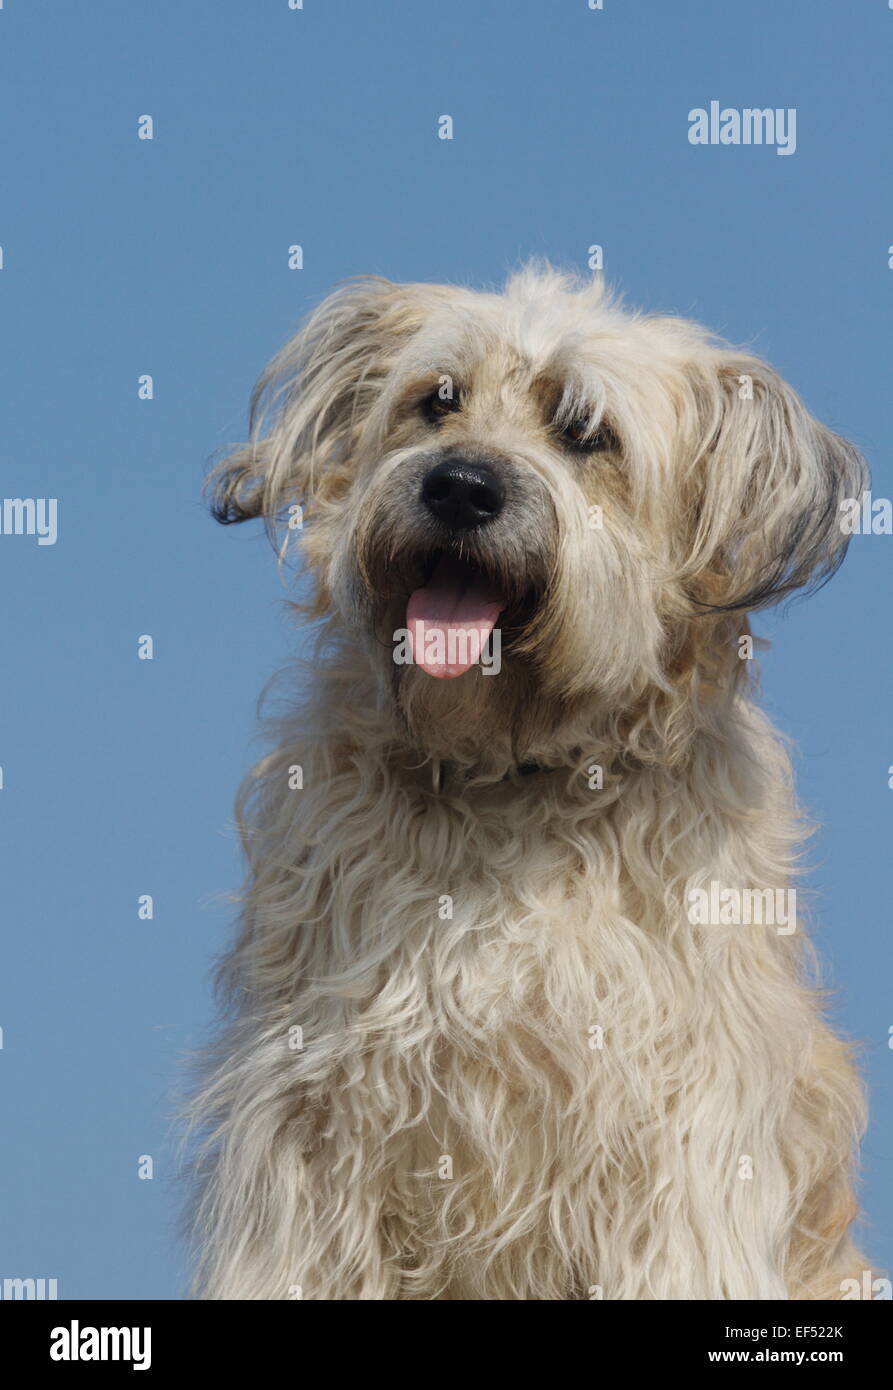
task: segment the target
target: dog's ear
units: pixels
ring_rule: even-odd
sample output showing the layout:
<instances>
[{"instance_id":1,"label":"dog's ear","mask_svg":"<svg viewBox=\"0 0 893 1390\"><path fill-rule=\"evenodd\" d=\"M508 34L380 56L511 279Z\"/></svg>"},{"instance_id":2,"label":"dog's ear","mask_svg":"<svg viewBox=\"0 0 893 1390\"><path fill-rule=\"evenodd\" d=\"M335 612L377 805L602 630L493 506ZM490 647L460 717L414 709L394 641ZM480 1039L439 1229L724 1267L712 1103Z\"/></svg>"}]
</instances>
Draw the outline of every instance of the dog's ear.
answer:
<instances>
[{"instance_id":1,"label":"dog's ear","mask_svg":"<svg viewBox=\"0 0 893 1390\"><path fill-rule=\"evenodd\" d=\"M690 519L693 538L685 567L690 593L701 606L722 611L766 608L803 586L817 587L833 574L843 559L848 539L841 525L841 501L860 497L868 482L867 467L856 448L812 417L797 394L772 369L755 357L710 347L690 371L691 405L687 445Z\"/></svg>"},{"instance_id":2,"label":"dog's ear","mask_svg":"<svg viewBox=\"0 0 893 1390\"><path fill-rule=\"evenodd\" d=\"M361 277L338 288L313 311L297 334L270 363L254 390L250 409L250 441L227 455L212 471L206 486L213 516L227 525L263 515L269 526L287 503L296 500L311 504L338 498L349 484L353 471L352 451L359 429L375 401L401 347L420 326L443 288L437 286L396 284L376 277Z\"/></svg>"}]
</instances>

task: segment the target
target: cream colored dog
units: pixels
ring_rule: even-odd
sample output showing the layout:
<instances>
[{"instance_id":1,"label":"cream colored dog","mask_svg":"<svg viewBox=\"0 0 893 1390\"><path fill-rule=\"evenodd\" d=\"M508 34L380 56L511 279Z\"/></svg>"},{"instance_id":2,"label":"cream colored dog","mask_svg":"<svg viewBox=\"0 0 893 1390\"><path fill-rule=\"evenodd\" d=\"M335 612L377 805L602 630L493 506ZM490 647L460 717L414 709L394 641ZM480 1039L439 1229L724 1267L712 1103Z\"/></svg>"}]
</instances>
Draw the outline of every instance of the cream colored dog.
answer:
<instances>
[{"instance_id":1,"label":"cream colored dog","mask_svg":"<svg viewBox=\"0 0 893 1390\"><path fill-rule=\"evenodd\" d=\"M277 749L256 768L241 802L250 872L240 937L224 963L232 1010L197 1105L209 1133L196 1220L202 1251L199 1292L218 1299L764 1299L835 1297L864 1264L848 1238L863 1101L847 1048L824 1023L790 886L803 837L782 742L752 700L748 613L831 573L844 555L839 503L862 495L866 472L855 449L817 422L772 369L680 320L627 314L602 292L536 265L513 277L503 294L363 279L333 293L268 369L254 403L252 441L223 462L212 479L219 520L287 519L313 575L321 642L309 703L279 723Z\"/></svg>"}]
</instances>

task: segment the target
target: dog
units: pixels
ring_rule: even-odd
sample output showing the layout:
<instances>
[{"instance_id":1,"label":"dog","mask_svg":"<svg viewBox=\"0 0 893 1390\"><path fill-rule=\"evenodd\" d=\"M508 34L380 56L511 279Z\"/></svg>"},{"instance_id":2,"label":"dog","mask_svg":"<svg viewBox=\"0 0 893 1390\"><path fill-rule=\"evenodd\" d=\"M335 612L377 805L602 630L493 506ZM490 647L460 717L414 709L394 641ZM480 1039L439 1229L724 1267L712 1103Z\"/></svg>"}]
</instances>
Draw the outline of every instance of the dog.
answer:
<instances>
[{"instance_id":1,"label":"dog","mask_svg":"<svg viewBox=\"0 0 893 1390\"><path fill-rule=\"evenodd\" d=\"M200 1298L342 1300L835 1299L865 1265L850 1236L864 1097L849 1046L828 1027L802 920L786 910L807 829L795 802L786 747L756 704L749 614L827 580L845 554L840 503L863 495L868 477L859 451L818 422L773 368L681 319L630 312L602 286L532 262L496 293L362 277L335 289L270 365L254 393L250 440L219 462L209 480L212 509L223 524L261 517L284 555L297 540L313 583L306 614L319 621L310 695L278 719L274 746L240 792L239 813L249 871L239 935L221 966L225 1024L208 1054L195 1112L205 1132L194 1213Z\"/></svg>"}]
</instances>

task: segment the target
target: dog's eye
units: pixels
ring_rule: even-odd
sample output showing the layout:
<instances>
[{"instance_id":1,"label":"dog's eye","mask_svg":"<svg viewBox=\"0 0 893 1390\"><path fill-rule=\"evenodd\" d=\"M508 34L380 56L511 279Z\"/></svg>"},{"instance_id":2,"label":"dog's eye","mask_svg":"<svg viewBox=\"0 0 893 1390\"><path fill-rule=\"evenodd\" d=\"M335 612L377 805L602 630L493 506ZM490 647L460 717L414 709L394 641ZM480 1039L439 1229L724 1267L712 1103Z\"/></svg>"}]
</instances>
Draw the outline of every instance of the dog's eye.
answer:
<instances>
[{"instance_id":1,"label":"dog's eye","mask_svg":"<svg viewBox=\"0 0 893 1390\"><path fill-rule=\"evenodd\" d=\"M619 447L619 441L613 430L602 421L593 431L589 418L580 417L566 423L559 428L563 440L574 449L591 453L616 451Z\"/></svg>"},{"instance_id":2,"label":"dog's eye","mask_svg":"<svg viewBox=\"0 0 893 1390\"><path fill-rule=\"evenodd\" d=\"M448 395L442 394L440 387L427 397L423 403L423 412L428 420L436 423L446 416L459 410L461 406L461 402L458 392Z\"/></svg>"}]
</instances>

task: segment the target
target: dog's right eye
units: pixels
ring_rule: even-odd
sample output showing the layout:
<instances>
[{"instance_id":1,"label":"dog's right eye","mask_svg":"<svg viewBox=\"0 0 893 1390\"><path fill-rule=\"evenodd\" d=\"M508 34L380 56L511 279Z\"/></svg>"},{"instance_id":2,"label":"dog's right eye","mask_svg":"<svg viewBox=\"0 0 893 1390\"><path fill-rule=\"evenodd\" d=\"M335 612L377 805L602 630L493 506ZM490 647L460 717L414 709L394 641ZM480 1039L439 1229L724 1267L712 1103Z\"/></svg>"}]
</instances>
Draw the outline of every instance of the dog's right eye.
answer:
<instances>
[{"instance_id":1,"label":"dog's right eye","mask_svg":"<svg viewBox=\"0 0 893 1390\"><path fill-rule=\"evenodd\" d=\"M461 401L457 392L448 395L442 394L443 388L438 388L423 400L423 412L428 420L434 423L438 422L446 416L459 410L461 406Z\"/></svg>"},{"instance_id":2,"label":"dog's right eye","mask_svg":"<svg viewBox=\"0 0 893 1390\"><path fill-rule=\"evenodd\" d=\"M603 422L593 431L588 419L576 418L560 427L560 434L565 443L576 451L590 453L616 452L620 447L617 435L610 426Z\"/></svg>"}]
</instances>

